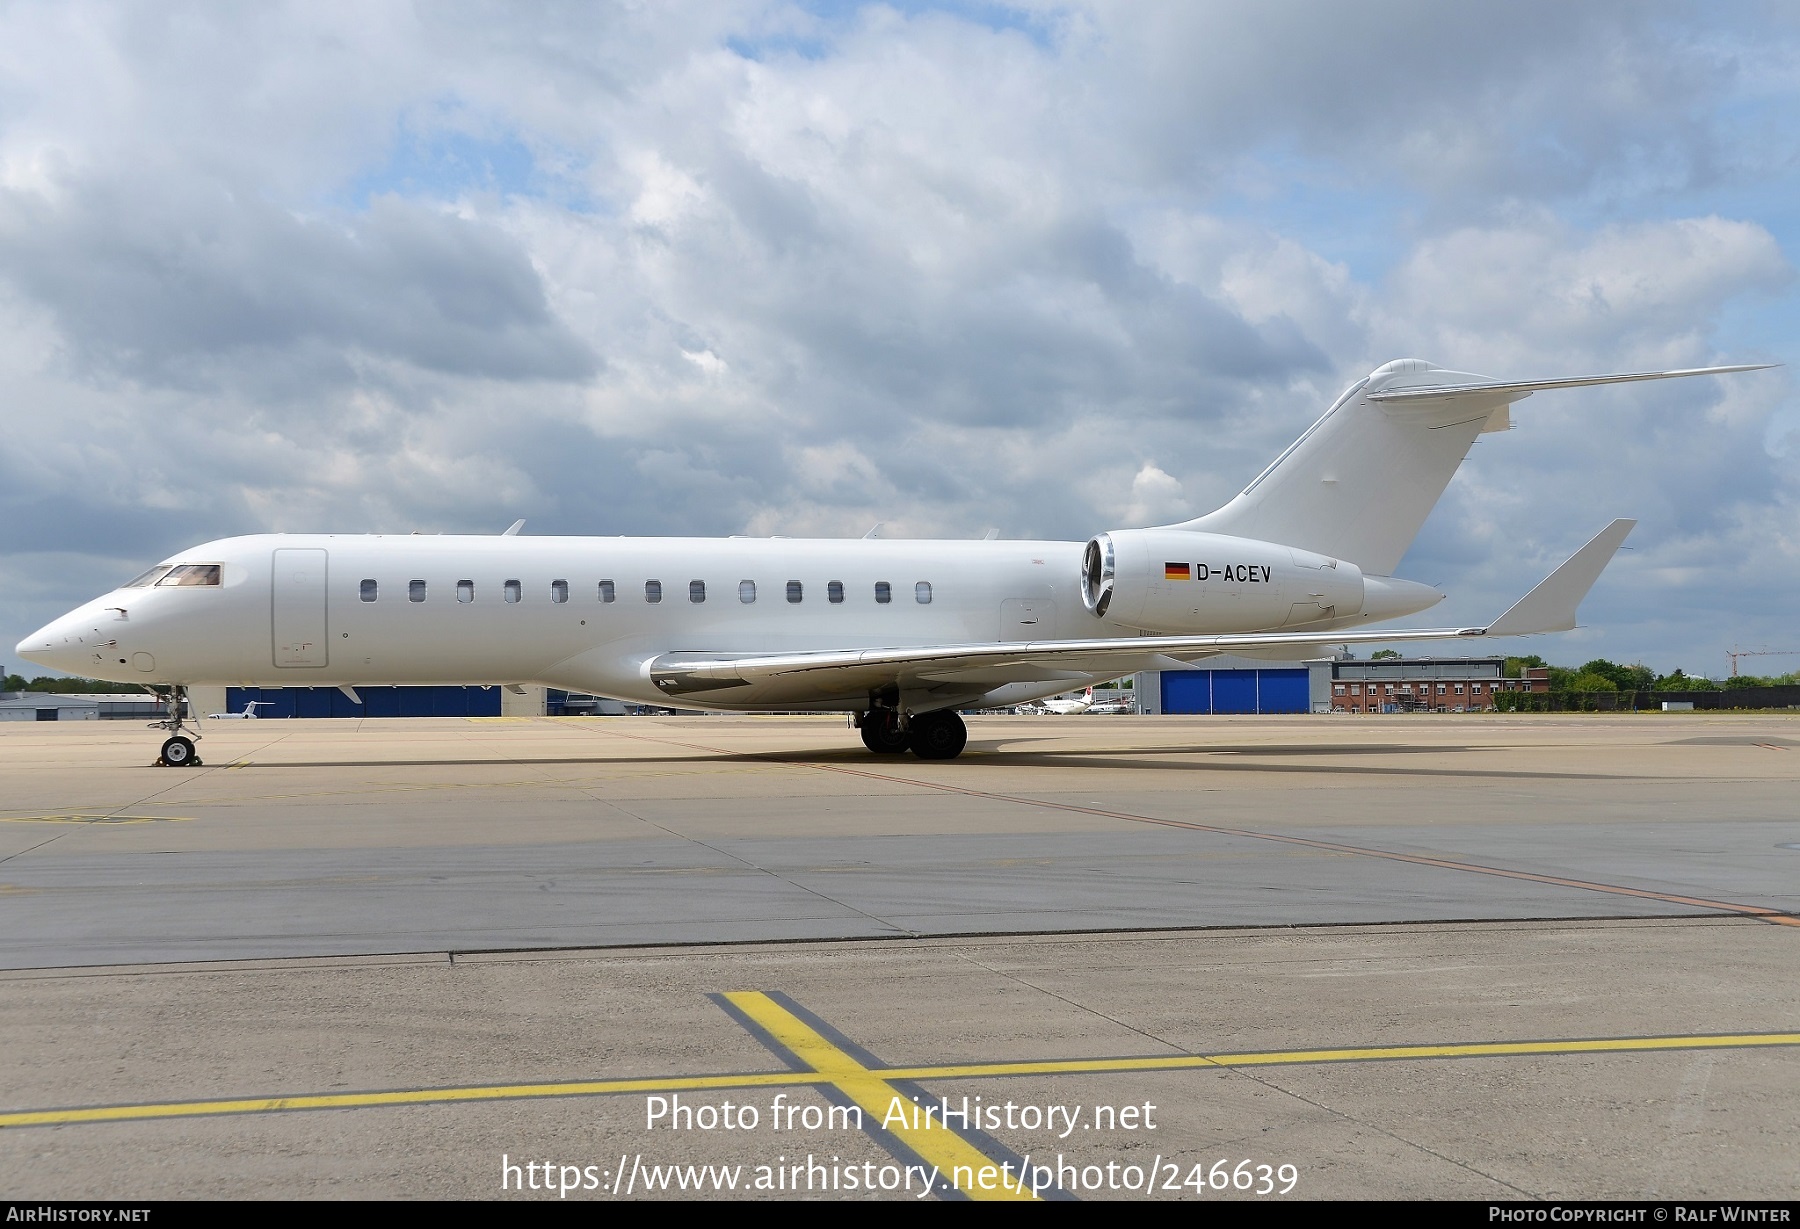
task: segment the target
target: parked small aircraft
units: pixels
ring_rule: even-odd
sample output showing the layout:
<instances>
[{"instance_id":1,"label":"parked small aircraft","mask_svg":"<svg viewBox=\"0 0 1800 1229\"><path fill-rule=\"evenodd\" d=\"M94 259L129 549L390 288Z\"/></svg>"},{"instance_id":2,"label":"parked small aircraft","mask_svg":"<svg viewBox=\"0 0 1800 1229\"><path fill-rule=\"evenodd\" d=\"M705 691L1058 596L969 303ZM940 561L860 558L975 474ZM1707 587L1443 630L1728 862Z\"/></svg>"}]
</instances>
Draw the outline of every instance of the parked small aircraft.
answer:
<instances>
[{"instance_id":1,"label":"parked small aircraft","mask_svg":"<svg viewBox=\"0 0 1800 1229\"><path fill-rule=\"evenodd\" d=\"M1616 519L1500 617L1480 626L1378 631L1373 625L1431 608L1444 594L1392 573L1478 435L1510 427L1510 405L1540 390L1753 371L1755 365L1506 382L1399 359L1351 385L1308 430L1222 509L1180 524L1108 530L1082 542L519 537L517 523L501 536L259 535L223 539L185 550L27 637L17 648L26 661L92 677L168 686L170 707L161 759L170 766L198 763L181 703L187 685L338 686L354 699L356 685L536 683L638 703L733 710L849 711L870 751L948 760L967 742L959 708L1009 707L1141 670L1177 667L1226 652L1296 660L1345 644L1533 634L1574 628L1578 606L1635 522Z\"/></svg>"},{"instance_id":2,"label":"parked small aircraft","mask_svg":"<svg viewBox=\"0 0 1800 1229\"><path fill-rule=\"evenodd\" d=\"M1092 686L1086 688L1080 697L1066 699L1053 697L1036 701L1031 705L1023 707L1021 711L1031 710L1055 715L1070 715L1088 712L1095 704Z\"/></svg>"},{"instance_id":3,"label":"parked small aircraft","mask_svg":"<svg viewBox=\"0 0 1800 1229\"><path fill-rule=\"evenodd\" d=\"M273 702L255 701L246 701L243 709L238 712L220 712L207 714L209 719L220 720L246 720L257 719L256 708L260 706L268 706Z\"/></svg>"}]
</instances>

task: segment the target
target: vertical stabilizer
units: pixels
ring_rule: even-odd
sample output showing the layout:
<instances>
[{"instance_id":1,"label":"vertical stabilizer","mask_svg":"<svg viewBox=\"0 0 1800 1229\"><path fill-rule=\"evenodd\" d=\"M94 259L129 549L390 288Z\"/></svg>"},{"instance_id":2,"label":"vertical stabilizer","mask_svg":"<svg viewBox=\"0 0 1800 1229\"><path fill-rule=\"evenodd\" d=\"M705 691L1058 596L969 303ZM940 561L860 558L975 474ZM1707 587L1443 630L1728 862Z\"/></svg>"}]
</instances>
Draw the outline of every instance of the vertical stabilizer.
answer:
<instances>
[{"instance_id":1,"label":"vertical stabilizer","mask_svg":"<svg viewBox=\"0 0 1800 1229\"><path fill-rule=\"evenodd\" d=\"M1530 392L1488 389L1413 403L1372 401L1373 395L1393 389L1485 384L1485 377L1442 370L1423 360L1407 359L1387 363L1345 392L1329 410L1236 498L1219 510L1176 527L1276 542L1353 562L1369 574L1391 575L1481 431L1507 428L1506 406Z\"/></svg>"},{"instance_id":2,"label":"vertical stabilizer","mask_svg":"<svg viewBox=\"0 0 1800 1229\"><path fill-rule=\"evenodd\" d=\"M1354 562L1369 574L1390 577L1479 433L1510 429L1508 406L1536 391L1740 373L1766 369L1772 364L1751 364L1501 382L1437 368L1424 360L1406 359L1387 363L1345 392L1331 408L1235 499L1216 512L1169 528L1213 532L1279 543Z\"/></svg>"}]
</instances>

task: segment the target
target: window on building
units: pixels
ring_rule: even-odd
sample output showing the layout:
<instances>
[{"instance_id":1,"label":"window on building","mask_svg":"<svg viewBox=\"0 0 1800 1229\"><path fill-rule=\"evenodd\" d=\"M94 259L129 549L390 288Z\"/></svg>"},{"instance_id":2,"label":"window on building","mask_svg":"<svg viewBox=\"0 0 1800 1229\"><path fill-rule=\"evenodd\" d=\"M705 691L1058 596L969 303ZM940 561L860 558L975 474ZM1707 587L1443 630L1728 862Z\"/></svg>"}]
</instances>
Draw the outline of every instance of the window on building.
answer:
<instances>
[{"instance_id":1,"label":"window on building","mask_svg":"<svg viewBox=\"0 0 1800 1229\"><path fill-rule=\"evenodd\" d=\"M614 580L600 580L598 584L599 601L603 603L613 603L616 599L616 588Z\"/></svg>"},{"instance_id":2,"label":"window on building","mask_svg":"<svg viewBox=\"0 0 1800 1229\"><path fill-rule=\"evenodd\" d=\"M1336 684L1334 687L1334 694L1341 695L1346 694L1346 685L1340 684Z\"/></svg>"},{"instance_id":3,"label":"window on building","mask_svg":"<svg viewBox=\"0 0 1800 1229\"><path fill-rule=\"evenodd\" d=\"M470 603L474 600L474 582L468 579L458 580L456 587L457 602L465 604Z\"/></svg>"},{"instance_id":4,"label":"window on building","mask_svg":"<svg viewBox=\"0 0 1800 1229\"><path fill-rule=\"evenodd\" d=\"M932 588L930 582L920 581L915 584L915 599L920 604L929 604L932 600Z\"/></svg>"},{"instance_id":5,"label":"window on building","mask_svg":"<svg viewBox=\"0 0 1800 1229\"><path fill-rule=\"evenodd\" d=\"M552 580L550 589L551 601L555 604L562 604L568 602L569 588L567 580Z\"/></svg>"},{"instance_id":6,"label":"window on building","mask_svg":"<svg viewBox=\"0 0 1800 1229\"><path fill-rule=\"evenodd\" d=\"M1351 686L1351 694L1354 695L1360 696L1362 692L1361 684L1355 684Z\"/></svg>"},{"instance_id":7,"label":"window on building","mask_svg":"<svg viewBox=\"0 0 1800 1229\"><path fill-rule=\"evenodd\" d=\"M171 567L168 572L155 582L156 587L217 587L221 585L221 564L184 564Z\"/></svg>"},{"instance_id":8,"label":"window on building","mask_svg":"<svg viewBox=\"0 0 1800 1229\"><path fill-rule=\"evenodd\" d=\"M1461 682L1454 684L1454 693L1460 695L1464 693L1464 686ZM1479 685L1477 684L1475 689L1479 690Z\"/></svg>"},{"instance_id":9,"label":"window on building","mask_svg":"<svg viewBox=\"0 0 1800 1229\"><path fill-rule=\"evenodd\" d=\"M372 603L377 600L378 586L376 579L365 579L360 582L359 596L363 603Z\"/></svg>"},{"instance_id":10,"label":"window on building","mask_svg":"<svg viewBox=\"0 0 1800 1229\"><path fill-rule=\"evenodd\" d=\"M427 582L422 579L414 579L409 582L408 591L408 601L414 603L421 603L426 600L427 592Z\"/></svg>"},{"instance_id":11,"label":"window on building","mask_svg":"<svg viewBox=\"0 0 1800 1229\"><path fill-rule=\"evenodd\" d=\"M828 602L832 604L841 604L844 600L844 587L843 582L834 580L827 583L827 592Z\"/></svg>"},{"instance_id":12,"label":"window on building","mask_svg":"<svg viewBox=\"0 0 1800 1229\"><path fill-rule=\"evenodd\" d=\"M522 599L522 585L518 579L507 579L503 585L503 600L508 604L518 604Z\"/></svg>"},{"instance_id":13,"label":"window on building","mask_svg":"<svg viewBox=\"0 0 1800 1229\"><path fill-rule=\"evenodd\" d=\"M704 603L706 599L706 588L704 580L691 580L689 587L689 599L691 603L697 604Z\"/></svg>"},{"instance_id":14,"label":"window on building","mask_svg":"<svg viewBox=\"0 0 1800 1229\"><path fill-rule=\"evenodd\" d=\"M744 604L753 604L756 599L756 584L754 580L745 579L740 581L738 588L739 601Z\"/></svg>"},{"instance_id":15,"label":"window on building","mask_svg":"<svg viewBox=\"0 0 1800 1229\"><path fill-rule=\"evenodd\" d=\"M789 580L786 584L786 601L791 604L799 604L803 599L803 586L800 580Z\"/></svg>"},{"instance_id":16,"label":"window on building","mask_svg":"<svg viewBox=\"0 0 1800 1229\"><path fill-rule=\"evenodd\" d=\"M1446 694L1446 685L1441 683L1437 685L1437 694L1441 695ZM1461 689L1459 685L1458 689L1459 693Z\"/></svg>"},{"instance_id":17,"label":"window on building","mask_svg":"<svg viewBox=\"0 0 1800 1229\"><path fill-rule=\"evenodd\" d=\"M662 600L662 588L660 580L647 580L645 584L645 599L647 603L656 604Z\"/></svg>"},{"instance_id":18,"label":"window on building","mask_svg":"<svg viewBox=\"0 0 1800 1229\"><path fill-rule=\"evenodd\" d=\"M875 601L879 604L889 604L892 599L892 591L890 583L885 581L875 582L874 589Z\"/></svg>"}]
</instances>

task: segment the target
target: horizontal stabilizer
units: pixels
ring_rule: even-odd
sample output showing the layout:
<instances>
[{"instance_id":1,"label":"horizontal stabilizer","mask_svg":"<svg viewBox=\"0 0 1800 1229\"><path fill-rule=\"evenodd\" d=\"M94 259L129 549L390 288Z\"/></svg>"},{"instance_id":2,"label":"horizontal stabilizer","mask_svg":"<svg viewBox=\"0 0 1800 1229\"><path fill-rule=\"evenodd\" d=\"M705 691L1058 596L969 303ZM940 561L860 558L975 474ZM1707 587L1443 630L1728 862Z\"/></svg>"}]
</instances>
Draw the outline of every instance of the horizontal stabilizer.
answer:
<instances>
[{"instance_id":1,"label":"horizontal stabilizer","mask_svg":"<svg viewBox=\"0 0 1800 1229\"><path fill-rule=\"evenodd\" d=\"M1398 388L1368 394L1368 400L1379 403L1402 402L1415 403L1445 400L1479 394L1515 394L1511 399L1519 399L1535 391L1597 385L1725 374L1768 369L1779 364L1753 364L1652 372L1622 373L1528 381L1485 382Z\"/></svg>"},{"instance_id":2,"label":"horizontal stabilizer","mask_svg":"<svg viewBox=\"0 0 1800 1229\"><path fill-rule=\"evenodd\" d=\"M1635 525L1635 520L1619 519L1610 524L1503 614L1485 630L1487 635L1521 635L1570 630L1576 626L1577 608Z\"/></svg>"}]
</instances>

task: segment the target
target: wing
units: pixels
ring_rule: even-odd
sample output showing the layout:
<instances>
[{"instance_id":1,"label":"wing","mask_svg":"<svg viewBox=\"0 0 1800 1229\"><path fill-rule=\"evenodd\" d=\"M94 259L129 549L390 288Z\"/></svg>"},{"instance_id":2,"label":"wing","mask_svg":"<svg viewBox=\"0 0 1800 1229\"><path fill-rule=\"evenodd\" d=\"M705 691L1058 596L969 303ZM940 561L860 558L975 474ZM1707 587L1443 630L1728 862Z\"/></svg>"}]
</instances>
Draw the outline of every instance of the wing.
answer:
<instances>
[{"instance_id":1,"label":"wing","mask_svg":"<svg viewBox=\"0 0 1800 1229\"><path fill-rule=\"evenodd\" d=\"M1574 628L1577 608L1636 522L1622 519L1612 523L1493 623L1478 627L1193 636L1166 636L896 647L742 656L695 653L664 653L648 663L649 678L670 697L700 697L730 691L730 707L806 702L853 701L890 686L952 705L1010 683L1082 678L1161 668L1226 653L1321 650L1354 643L1388 643L1534 634Z\"/></svg>"}]
</instances>

